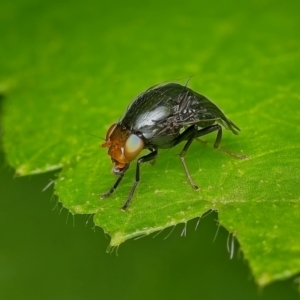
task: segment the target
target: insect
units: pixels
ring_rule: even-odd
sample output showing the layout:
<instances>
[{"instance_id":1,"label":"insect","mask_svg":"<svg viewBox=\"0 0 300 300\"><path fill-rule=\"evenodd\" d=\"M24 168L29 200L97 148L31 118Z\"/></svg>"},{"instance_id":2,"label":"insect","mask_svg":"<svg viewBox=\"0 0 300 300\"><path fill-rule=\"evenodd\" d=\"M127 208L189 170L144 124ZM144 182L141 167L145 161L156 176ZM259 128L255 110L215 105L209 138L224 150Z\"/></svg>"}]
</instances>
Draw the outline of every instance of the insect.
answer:
<instances>
[{"instance_id":1,"label":"insect","mask_svg":"<svg viewBox=\"0 0 300 300\"><path fill-rule=\"evenodd\" d=\"M194 139L198 138L213 132L217 131L217 136L214 144L214 148L240 158L245 158L245 156L232 153L232 152L219 147L222 137L222 126L229 130L234 134L238 134L239 128L223 114L219 108L204 96L197 93L188 87L175 83L168 83L166 84L152 87L147 90L136 98L129 106L124 116L119 122L112 125L107 132L105 142L102 147L108 147L108 153L113 163L113 173L119 177L109 191L101 195L101 198L108 197L115 191L129 167L131 162L138 156L143 149L147 149L151 152L138 158L136 164L135 181L121 210L126 210L133 196L140 179L140 164L152 161L156 158L159 149L165 149L173 147L185 140L185 144L179 156L189 182L194 189L200 188L194 182L190 174L185 161L185 155Z\"/></svg>"}]
</instances>

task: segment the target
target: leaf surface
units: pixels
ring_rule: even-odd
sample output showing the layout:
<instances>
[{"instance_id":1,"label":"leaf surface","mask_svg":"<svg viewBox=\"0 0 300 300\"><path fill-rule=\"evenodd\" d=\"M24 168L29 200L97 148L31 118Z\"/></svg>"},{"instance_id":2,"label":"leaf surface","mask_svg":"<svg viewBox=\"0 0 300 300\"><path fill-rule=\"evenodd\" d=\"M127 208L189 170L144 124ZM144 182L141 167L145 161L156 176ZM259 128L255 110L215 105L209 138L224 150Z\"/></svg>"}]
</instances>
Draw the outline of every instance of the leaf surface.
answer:
<instances>
[{"instance_id":1,"label":"leaf surface","mask_svg":"<svg viewBox=\"0 0 300 300\"><path fill-rule=\"evenodd\" d=\"M2 44L0 51L0 93L3 97L3 145L8 161L20 175L34 174L62 168L55 185L55 191L63 205L74 214L93 214L95 223L111 236L111 246L116 246L130 238L146 235L200 216L210 209L219 211L219 223L236 237L258 283L264 285L274 280L286 278L298 273L300 268L299 189L300 112L299 107L300 92L299 83L300 54L298 2L292 1L286 4L255 1L248 3L233 2L229 5L217 2L204 4L189 0L184 6L168 1L162 3L148 2L142 13L134 1L119 3L116 9L110 4L89 0L84 2L22 2L3 1L0 11ZM248 160L235 159L213 149L214 135L204 137L205 143L194 142L185 157L193 178L201 187L200 191L193 191L188 183L178 157L182 144L173 149L160 151L155 166L145 164L141 169L141 180L131 205L125 213L120 211L134 180L135 168L133 164L116 192L108 199L100 200L98 195L112 187L115 179L110 170L111 164L105 149L100 149L101 139L96 139L90 134L104 137L108 128L122 116L131 100L155 83L194 75L189 85L199 93L204 94L220 107L230 119L243 130L238 137L224 131L222 146L235 152L248 154Z\"/></svg>"}]
</instances>

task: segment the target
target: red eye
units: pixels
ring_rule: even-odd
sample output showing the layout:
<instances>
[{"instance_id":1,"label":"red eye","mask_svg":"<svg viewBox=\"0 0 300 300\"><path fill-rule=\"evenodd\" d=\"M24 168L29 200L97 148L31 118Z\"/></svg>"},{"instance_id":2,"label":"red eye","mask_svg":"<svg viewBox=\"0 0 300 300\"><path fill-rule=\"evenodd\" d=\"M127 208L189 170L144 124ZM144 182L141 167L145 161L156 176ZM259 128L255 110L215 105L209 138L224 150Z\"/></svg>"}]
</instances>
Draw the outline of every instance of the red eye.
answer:
<instances>
[{"instance_id":1,"label":"red eye","mask_svg":"<svg viewBox=\"0 0 300 300\"><path fill-rule=\"evenodd\" d=\"M144 147L144 143L142 139L136 135L135 134L131 134L126 141L124 149L124 154L125 156L128 160L129 161L133 160L142 150Z\"/></svg>"},{"instance_id":2,"label":"red eye","mask_svg":"<svg viewBox=\"0 0 300 300\"><path fill-rule=\"evenodd\" d=\"M118 125L116 123L112 125L111 125L107 132L106 136L106 140L107 142L110 138L110 136L116 127Z\"/></svg>"}]
</instances>

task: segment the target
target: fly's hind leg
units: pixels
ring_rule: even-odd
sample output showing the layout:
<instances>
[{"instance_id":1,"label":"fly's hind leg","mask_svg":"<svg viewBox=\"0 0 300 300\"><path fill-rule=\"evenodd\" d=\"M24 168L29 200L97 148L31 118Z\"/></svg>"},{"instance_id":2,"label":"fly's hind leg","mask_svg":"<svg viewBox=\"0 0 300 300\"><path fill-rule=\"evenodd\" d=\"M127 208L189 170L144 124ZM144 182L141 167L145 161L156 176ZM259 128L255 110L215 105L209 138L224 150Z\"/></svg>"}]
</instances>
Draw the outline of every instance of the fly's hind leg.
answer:
<instances>
[{"instance_id":1,"label":"fly's hind leg","mask_svg":"<svg viewBox=\"0 0 300 300\"><path fill-rule=\"evenodd\" d=\"M221 149L220 144L222 137L222 128L221 126L216 124L209 127L215 127L214 131L215 130L217 130L217 136L214 144L214 148L223 152L231 156L235 157L239 159L246 159L248 155L238 154L227 149L222 148Z\"/></svg>"}]
</instances>

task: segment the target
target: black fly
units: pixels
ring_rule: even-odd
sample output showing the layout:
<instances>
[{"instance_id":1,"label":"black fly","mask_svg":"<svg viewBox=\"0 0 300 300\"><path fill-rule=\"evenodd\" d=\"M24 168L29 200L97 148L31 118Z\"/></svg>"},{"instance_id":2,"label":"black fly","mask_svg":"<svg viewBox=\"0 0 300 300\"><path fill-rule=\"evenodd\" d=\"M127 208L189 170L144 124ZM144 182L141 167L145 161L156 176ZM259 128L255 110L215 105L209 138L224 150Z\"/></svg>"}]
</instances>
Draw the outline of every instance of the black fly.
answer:
<instances>
[{"instance_id":1,"label":"black fly","mask_svg":"<svg viewBox=\"0 0 300 300\"><path fill-rule=\"evenodd\" d=\"M173 147L182 142L187 141L179 155L188 179L194 190L199 188L193 181L187 167L184 157L193 140L217 130L217 136L214 144L214 148L240 158L245 158L245 155L238 155L219 147L222 137L222 125L236 135L240 129L231 121L225 116L219 108L204 96L197 93L186 86L175 83L169 83L163 85L150 88L136 98L130 105L121 121L112 125L109 129L106 136L106 141L101 147L108 147L108 152L114 164L113 173L119 176L117 180L110 190L101 196L102 198L111 195L115 190L121 181L130 164L139 154L144 149L148 149L150 153L137 159L135 181L126 200L121 210L126 209L130 202L137 186L140 180L140 164L154 160L158 152L158 148L164 149Z\"/></svg>"}]
</instances>

